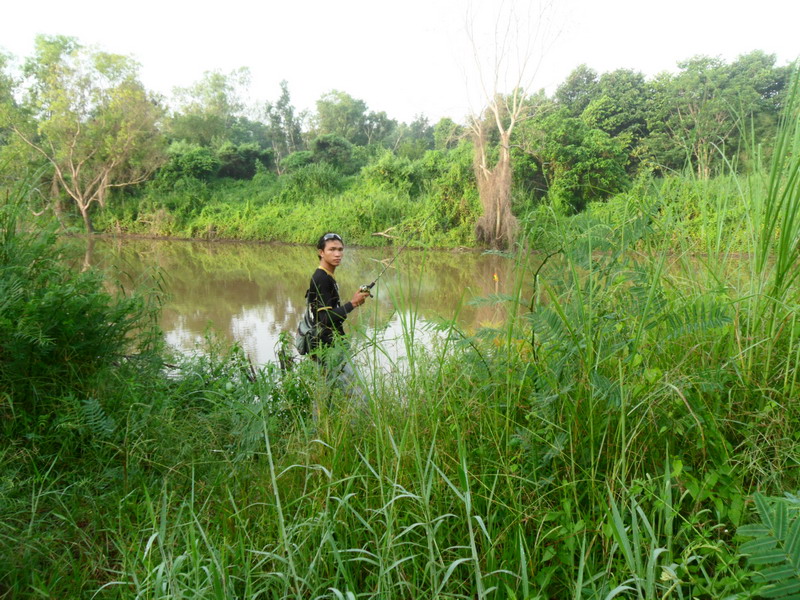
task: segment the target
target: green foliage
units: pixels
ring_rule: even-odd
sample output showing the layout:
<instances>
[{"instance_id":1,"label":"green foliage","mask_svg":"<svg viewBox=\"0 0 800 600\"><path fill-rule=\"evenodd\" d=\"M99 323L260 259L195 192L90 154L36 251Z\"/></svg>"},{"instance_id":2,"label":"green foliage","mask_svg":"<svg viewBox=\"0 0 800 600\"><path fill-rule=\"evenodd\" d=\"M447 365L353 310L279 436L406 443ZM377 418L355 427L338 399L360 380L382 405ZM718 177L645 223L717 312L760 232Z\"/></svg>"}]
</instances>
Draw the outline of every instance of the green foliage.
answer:
<instances>
[{"instance_id":1,"label":"green foliage","mask_svg":"<svg viewBox=\"0 0 800 600\"><path fill-rule=\"evenodd\" d=\"M458 145L461 139L466 135L463 127L455 123L452 119L444 117L437 122L433 129L434 141L434 150L446 150L454 148Z\"/></svg>"},{"instance_id":2,"label":"green foliage","mask_svg":"<svg viewBox=\"0 0 800 600\"><path fill-rule=\"evenodd\" d=\"M332 194L340 191L343 185L343 178L339 170L334 166L328 163L314 163L296 169L280 179L280 191L279 196L281 200L291 202L301 202L308 203L319 196Z\"/></svg>"},{"instance_id":3,"label":"green foliage","mask_svg":"<svg viewBox=\"0 0 800 600\"><path fill-rule=\"evenodd\" d=\"M235 179L251 179L259 169L266 169L272 167L272 152L260 149L256 143L247 143L236 145L231 142L224 142L216 151L219 164L218 173L220 177L229 177Z\"/></svg>"},{"instance_id":4,"label":"green foliage","mask_svg":"<svg viewBox=\"0 0 800 600\"><path fill-rule=\"evenodd\" d=\"M171 143L167 151L169 159L157 172L155 183L157 187L168 189L176 185L178 181L186 178L207 181L218 172L221 164L220 160L210 149L184 141Z\"/></svg>"},{"instance_id":5,"label":"green foliage","mask_svg":"<svg viewBox=\"0 0 800 600\"><path fill-rule=\"evenodd\" d=\"M363 145L367 143L366 117L367 105L363 100L359 100L342 91L332 90L321 97L316 104L317 108L316 129L317 133L322 136L331 135L341 138L354 145Z\"/></svg>"},{"instance_id":6,"label":"green foliage","mask_svg":"<svg viewBox=\"0 0 800 600\"><path fill-rule=\"evenodd\" d=\"M313 152L304 150L291 153L283 159L281 161L281 166L285 171L290 172L309 165L313 162Z\"/></svg>"},{"instance_id":7,"label":"green foliage","mask_svg":"<svg viewBox=\"0 0 800 600\"><path fill-rule=\"evenodd\" d=\"M150 351L157 340L152 312L142 296L110 295L104 288L102 278L96 273L89 271L78 272L65 265L55 244L55 236L52 227L37 233L25 233L25 225L20 220L21 208L11 202L0 209L0 262L2 266L0 317L0 384L6 392L9 409L15 418L14 428L33 428L39 419L48 420L59 411L58 395L89 383L112 367L135 347L144 352Z\"/></svg>"},{"instance_id":8,"label":"green foliage","mask_svg":"<svg viewBox=\"0 0 800 600\"><path fill-rule=\"evenodd\" d=\"M754 568L753 580L765 584L759 591L760 596L766 598L797 598L800 593L800 503L796 496L768 499L758 492L753 497L761 524L743 525L737 531L738 536L752 539L740 545L740 552L748 557L748 565Z\"/></svg>"},{"instance_id":9,"label":"green foliage","mask_svg":"<svg viewBox=\"0 0 800 600\"><path fill-rule=\"evenodd\" d=\"M318 137L312 141L311 145L312 158L314 162L327 164L345 174L352 174L359 166L353 163L353 150L352 145L346 138L333 134L325 134Z\"/></svg>"},{"instance_id":10,"label":"green foliage","mask_svg":"<svg viewBox=\"0 0 800 600\"><path fill-rule=\"evenodd\" d=\"M380 158L364 167L361 172L361 177L367 185L372 185L385 188L407 196L418 193L419 180L413 164L409 159L399 157L387 150Z\"/></svg>"},{"instance_id":11,"label":"green foliage","mask_svg":"<svg viewBox=\"0 0 800 600\"><path fill-rule=\"evenodd\" d=\"M287 81L282 81L280 85L281 89L280 98L274 103L268 102L265 111L268 124L268 133L272 150L275 154L275 162L280 163L291 154L300 150L303 144L300 120L296 117L294 107L292 106Z\"/></svg>"},{"instance_id":12,"label":"green foliage","mask_svg":"<svg viewBox=\"0 0 800 600\"><path fill-rule=\"evenodd\" d=\"M527 127L542 127L545 132L543 139L535 145L534 153L548 185L548 194L551 199L572 206L575 211L581 211L588 202L606 198L627 188L629 181L625 168L628 160L625 145L602 130L589 127L583 119L570 117L563 111L549 113L540 123L529 123Z\"/></svg>"},{"instance_id":13,"label":"green foliage","mask_svg":"<svg viewBox=\"0 0 800 600\"><path fill-rule=\"evenodd\" d=\"M656 163L663 168L680 169L688 163L700 178L707 178L718 168L727 169L726 162L734 160L746 144L751 123L757 122L761 139L772 138L779 108L775 101L785 83L780 69L774 69L775 57L757 51L741 56L730 65L717 58L697 56L678 64L681 70L676 76L663 75L653 83L653 96L647 117L648 126L651 133L646 143ZM765 121L771 121L772 127L764 128ZM759 115L759 119L754 122L754 115Z\"/></svg>"}]
</instances>

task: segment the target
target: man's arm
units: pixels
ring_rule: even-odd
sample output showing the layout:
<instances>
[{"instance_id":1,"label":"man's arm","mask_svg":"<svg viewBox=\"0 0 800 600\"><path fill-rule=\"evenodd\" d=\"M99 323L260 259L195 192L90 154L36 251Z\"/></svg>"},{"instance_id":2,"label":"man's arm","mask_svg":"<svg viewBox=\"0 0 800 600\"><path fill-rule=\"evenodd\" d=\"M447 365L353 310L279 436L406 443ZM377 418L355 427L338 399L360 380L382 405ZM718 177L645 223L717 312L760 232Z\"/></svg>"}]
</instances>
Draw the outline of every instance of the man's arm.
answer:
<instances>
[{"instance_id":1,"label":"man's arm","mask_svg":"<svg viewBox=\"0 0 800 600\"><path fill-rule=\"evenodd\" d=\"M348 302L343 305L333 306L338 303L334 280L328 275L321 271L317 271L312 278L312 284L317 291L317 297L318 301L317 310L317 316L320 323L329 328L340 329L336 325L340 326L347 317L347 314L353 310L354 306L353 302Z\"/></svg>"}]
</instances>

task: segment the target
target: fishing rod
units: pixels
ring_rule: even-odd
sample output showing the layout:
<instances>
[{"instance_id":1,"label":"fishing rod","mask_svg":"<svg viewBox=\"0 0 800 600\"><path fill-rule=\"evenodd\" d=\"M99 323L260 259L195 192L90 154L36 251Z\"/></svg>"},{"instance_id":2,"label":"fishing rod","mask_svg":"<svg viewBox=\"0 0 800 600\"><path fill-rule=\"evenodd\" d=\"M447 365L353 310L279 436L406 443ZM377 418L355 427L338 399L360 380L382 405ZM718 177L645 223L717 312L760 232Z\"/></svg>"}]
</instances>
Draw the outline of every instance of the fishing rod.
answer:
<instances>
[{"instance_id":1,"label":"fishing rod","mask_svg":"<svg viewBox=\"0 0 800 600\"><path fill-rule=\"evenodd\" d=\"M378 275L371 283L360 286L359 291L362 292L366 292L372 298L371 290L376 284L377 282L383 275L393 263L397 258L408 246L411 241L412 237L409 237L405 243L392 258L389 262L385 264L383 269Z\"/></svg>"}]
</instances>

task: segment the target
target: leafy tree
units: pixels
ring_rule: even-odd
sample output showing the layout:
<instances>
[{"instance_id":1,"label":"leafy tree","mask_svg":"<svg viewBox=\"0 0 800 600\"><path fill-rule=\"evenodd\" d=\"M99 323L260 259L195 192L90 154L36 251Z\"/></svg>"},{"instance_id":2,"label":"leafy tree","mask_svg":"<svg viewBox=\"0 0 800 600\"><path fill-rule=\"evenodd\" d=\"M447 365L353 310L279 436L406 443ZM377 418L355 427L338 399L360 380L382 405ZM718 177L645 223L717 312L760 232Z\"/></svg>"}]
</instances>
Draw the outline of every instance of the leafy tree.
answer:
<instances>
[{"instance_id":1,"label":"leafy tree","mask_svg":"<svg viewBox=\"0 0 800 600\"><path fill-rule=\"evenodd\" d=\"M385 112L371 112L366 116L365 123L365 127L366 141L367 145L376 144L381 144L391 136L397 130L397 122L389 118Z\"/></svg>"},{"instance_id":2,"label":"leafy tree","mask_svg":"<svg viewBox=\"0 0 800 600\"><path fill-rule=\"evenodd\" d=\"M730 66L718 58L698 56L678 64L681 70L676 76L663 76L656 80L647 123L652 133L648 145L655 159L668 167L679 168L687 159L701 179L710 177L714 165L723 155L731 159L741 148L741 131L760 115L770 114L774 117L779 100L782 82L780 73L774 70L775 57L759 52L742 56Z\"/></svg>"},{"instance_id":3,"label":"leafy tree","mask_svg":"<svg viewBox=\"0 0 800 600\"><path fill-rule=\"evenodd\" d=\"M274 104L269 102L265 105L265 113L268 123L268 135L270 145L273 151L276 165L280 168L282 159L297 151L302 150L303 146L301 123L301 119L295 115L295 109L292 105L287 81L280 82L281 94L279 98Z\"/></svg>"},{"instance_id":4,"label":"leafy tree","mask_svg":"<svg viewBox=\"0 0 800 600\"><path fill-rule=\"evenodd\" d=\"M378 159L364 167L361 172L362 179L368 183L408 195L416 191L419 183L414 164L408 158L397 156L387 149Z\"/></svg>"},{"instance_id":5,"label":"leafy tree","mask_svg":"<svg viewBox=\"0 0 800 600\"><path fill-rule=\"evenodd\" d=\"M600 76L591 100L580 115L583 120L589 127L601 130L617 140L625 149L630 157L628 170L631 174L636 170L643 155L642 142L648 135L647 118L648 101L651 89L641 73L625 69L619 69Z\"/></svg>"},{"instance_id":6,"label":"leafy tree","mask_svg":"<svg viewBox=\"0 0 800 600\"><path fill-rule=\"evenodd\" d=\"M157 182L161 185L171 186L181 179L196 179L204 182L216 175L220 167L220 161L216 154L210 149L181 140L171 144L167 150L168 160L159 170L157 174Z\"/></svg>"},{"instance_id":7,"label":"leafy tree","mask_svg":"<svg viewBox=\"0 0 800 600\"><path fill-rule=\"evenodd\" d=\"M247 68L240 68L227 74L217 71L205 72L202 79L188 88L179 88L175 90L175 100L179 109L170 121L168 129L171 137L177 140L181 139L204 146L215 147L226 141L241 143L256 141L251 139L234 139L234 131L243 124L239 119L244 108L242 97L251 77Z\"/></svg>"},{"instance_id":8,"label":"leafy tree","mask_svg":"<svg viewBox=\"0 0 800 600\"><path fill-rule=\"evenodd\" d=\"M6 125L10 126L21 140L44 158L53 169L55 184L74 201L83 219L87 232L93 232L90 210L95 203L103 206L111 189L145 181L164 160L163 139L158 127L163 111L137 80L138 66L131 58L84 49L74 38L37 36L34 56L25 61L24 70L28 85L20 111L5 112ZM31 128L25 118L25 112L36 120L36 126Z\"/></svg>"},{"instance_id":9,"label":"leafy tree","mask_svg":"<svg viewBox=\"0 0 800 600\"><path fill-rule=\"evenodd\" d=\"M231 142L226 142L217 149L217 154L220 165L218 174L223 177L229 177L235 179L251 179L259 169L258 164L268 169L272 164L272 151L263 150L256 144L252 143L236 145Z\"/></svg>"},{"instance_id":10,"label":"leafy tree","mask_svg":"<svg viewBox=\"0 0 800 600\"><path fill-rule=\"evenodd\" d=\"M629 182L625 169L628 159L625 143L619 138L614 138L601 129L591 127L581 117L573 117L567 108L544 112L539 119L524 124L517 139L536 160L536 165L530 165L532 179L539 169L550 198L567 204L577 211L582 210L587 202L603 199L626 188Z\"/></svg>"},{"instance_id":11,"label":"leafy tree","mask_svg":"<svg viewBox=\"0 0 800 600\"><path fill-rule=\"evenodd\" d=\"M316 131L319 136L331 134L336 135L355 145L364 145L368 143L369 137L366 130L367 110L366 102L359 100L342 91L332 90L317 100Z\"/></svg>"},{"instance_id":12,"label":"leafy tree","mask_svg":"<svg viewBox=\"0 0 800 600\"><path fill-rule=\"evenodd\" d=\"M0 51L0 113L14 111L16 106L12 93L13 89L13 78L6 72L10 57ZM0 146L7 144L13 132L9 126L0 126Z\"/></svg>"},{"instance_id":13,"label":"leafy tree","mask_svg":"<svg viewBox=\"0 0 800 600\"><path fill-rule=\"evenodd\" d=\"M642 73L627 69L619 69L608 73L602 74L599 79L596 93L581 115L589 125L601 129L613 137L628 134L633 138L640 138L646 135L646 117L647 99L651 91Z\"/></svg>"},{"instance_id":14,"label":"leafy tree","mask_svg":"<svg viewBox=\"0 0 800 600\"><path fill-rule=\"evenodd\" d=\"M421 158L426 151L434 149L435 140L434 137L434 129L429 123L427 117L418 114L410 124L403 123L397 130L396 134L397 138L394 146L398 155L405 157L411 160L417 160Z\"/></svg>"},{"instance_id":15,"label":"leafy tree","mask_svg":"<svg viewBox=\"0 0 800 600\"><path fill-rule=\"evenodd\" d=\"M460 139L464 136L464 128L459 125L449 118L444 117L439 120L433 129L434 145L435 150L443 150L455 148L459 143Z\"/></svg>"},{"instance_id":16,"label":"leafy tree","mask_svg":"<svg viewBox=\"0 0 800 600\"><path fill-rule=\"evenodd\" d=\"M358 167L353 161L353 145L342 137L332 134L318 136L311 144L312 160L317 163L325 163L330 165L345 174L352 174Z\"/></svg>"},{"instance_id":17,"label":"leafy tree","mask_svg":"<svg viewBox=\"0 0 800 600\"><path fill-rule=\"evenodd\" d=\"M291 154L281 160L281 168L287 172L291 172L308 165L312 164L314 161L314 157L312 152L308 150L304 150L302 151L298 151Z\"/></svg>"},{"instance_id":18,"label":"leafy tree","mask_svg":"<svg viewBox=\"0 0 800 600\"><path fill-rule=\"evenodd\" d=\"M558 104L569 112L571 116L580 116L597 94L598 90L598 82L597 73L586 65L582 64L572 71L565 81L558 87L555 93L555 99Z\"/></svg>"}]
</instances>

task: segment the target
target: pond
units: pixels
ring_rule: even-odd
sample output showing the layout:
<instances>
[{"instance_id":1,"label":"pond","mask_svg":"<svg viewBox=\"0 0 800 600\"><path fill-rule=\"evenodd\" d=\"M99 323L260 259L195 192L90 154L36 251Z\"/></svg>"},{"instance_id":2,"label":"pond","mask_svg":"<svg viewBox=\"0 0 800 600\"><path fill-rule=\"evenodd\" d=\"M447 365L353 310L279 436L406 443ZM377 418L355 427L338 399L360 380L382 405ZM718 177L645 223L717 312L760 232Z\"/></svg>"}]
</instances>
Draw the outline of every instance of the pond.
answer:
<instances>
[{"instance_id":1,"label":"pond","mask_svg":"<svg viewBox=\"0 0 800 600\"><path fill-rule=\"evenodd\" d=\"M126 287L144 279L155 282L164 294L161 322L168 343L183 353L199 350L210 332L225 341L238 343L256 365L276 361L276 348L280 332L293 332L305 308L304 294L318 262L314 247L271 244L101 238L93 241L83 260L110 273ZM386 356L403 358L403 335L424 342L433 336L431 324L454 318L463 330L502 324L506 308L494 303L469 304L475 298L510 292L513 286L513 262L501 256L470 252L405 250L401 253L372 290L375 297L349 315L345 328L355 340L376 339ZM336 276L343 299L349 299L358 286L373 281L396 252L396 248L347 248Z\"/></svg>"}]
</instances>

